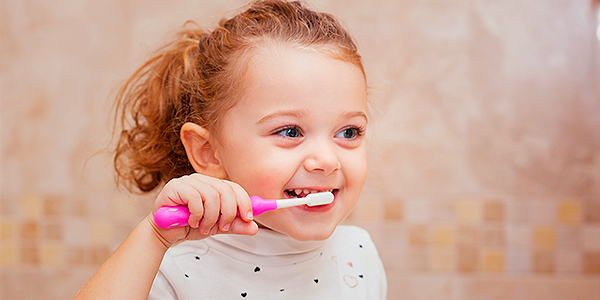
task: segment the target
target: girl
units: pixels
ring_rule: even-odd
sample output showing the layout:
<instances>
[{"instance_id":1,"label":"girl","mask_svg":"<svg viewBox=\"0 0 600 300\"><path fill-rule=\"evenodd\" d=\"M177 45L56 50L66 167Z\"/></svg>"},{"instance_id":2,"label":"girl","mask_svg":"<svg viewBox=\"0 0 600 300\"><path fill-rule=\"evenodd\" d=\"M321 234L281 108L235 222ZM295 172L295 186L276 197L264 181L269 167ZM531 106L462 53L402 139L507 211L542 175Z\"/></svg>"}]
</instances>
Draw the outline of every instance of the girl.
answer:
<instances>
[{"instance_id":1,"label":"girl","mask_svg":"<svg viewBox=\"0 0 600 300\"><path fill-rule=\"evenodd\" d=\"M117 96L124 127L116 150L115 167L121 181L144 192L150 192L165 184L155 200L155 209L165 206L187 205L191 213L186 227L162 229L155 225L152 212L140 223L75 297L81 299L379 299L386 298L386 280L384 270L374 245L365 230L349 226L338 226L353 209L367 177L365 134L368 121L366 79L360 56L351 37L331 15L312 11L299 3L275 0L254 2L248 10L220 23L213 31L187 30L134 73ZM303 206L271 211L253 218L250 195L271 199L293 198L326 191L334 193L332 204L311 207Z\"/></svg>"}]
</instances>

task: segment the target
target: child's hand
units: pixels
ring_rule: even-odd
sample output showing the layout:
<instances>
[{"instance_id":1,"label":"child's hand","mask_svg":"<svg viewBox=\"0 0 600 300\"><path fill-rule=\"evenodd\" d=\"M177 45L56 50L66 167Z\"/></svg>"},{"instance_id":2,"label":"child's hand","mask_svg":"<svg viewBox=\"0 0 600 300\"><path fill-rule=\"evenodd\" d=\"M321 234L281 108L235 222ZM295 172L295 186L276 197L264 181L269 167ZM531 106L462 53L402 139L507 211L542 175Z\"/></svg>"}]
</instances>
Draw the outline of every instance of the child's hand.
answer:
<instances>
[{"instance_id":1,"label":"child's hand","mask_svg":"<svg viewBox=\"0 0 600 300\"><path fill-rule=\"evenodd\" d=\"M251 200L245 190L236 183L199 174L194 174L170 180L159 194L155 202L155 210L164 206L186 205L191 213L188 222L189 226L170 229L161 229L155 223L153 217L154 212L147 217L164 244L168 247L181 240L202 239L211 235L222 233L227 233L251 235L256 234L259 226L253 221Z\"/></svg>"}]
</instances>

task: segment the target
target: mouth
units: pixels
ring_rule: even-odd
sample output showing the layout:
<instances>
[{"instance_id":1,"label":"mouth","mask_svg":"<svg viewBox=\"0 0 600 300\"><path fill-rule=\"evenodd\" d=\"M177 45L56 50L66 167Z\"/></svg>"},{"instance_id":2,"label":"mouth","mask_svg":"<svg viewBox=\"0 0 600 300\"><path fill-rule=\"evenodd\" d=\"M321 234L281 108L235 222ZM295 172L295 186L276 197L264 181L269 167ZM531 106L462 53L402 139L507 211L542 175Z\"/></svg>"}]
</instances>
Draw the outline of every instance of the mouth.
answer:
<instances>
[{"instance_id":1,"label":"mouth","mask_svg":"<svg viewBox=\"0 0 600 300\"><path fill-rule=\"evenodd\" d=\"M312 189L288 189L284 191L286 197L291 198L302 198L306 197L306 196L314 193L329 192L333 193L337 192L337 189L316 190Z\"/></svg>"}]
</instances>

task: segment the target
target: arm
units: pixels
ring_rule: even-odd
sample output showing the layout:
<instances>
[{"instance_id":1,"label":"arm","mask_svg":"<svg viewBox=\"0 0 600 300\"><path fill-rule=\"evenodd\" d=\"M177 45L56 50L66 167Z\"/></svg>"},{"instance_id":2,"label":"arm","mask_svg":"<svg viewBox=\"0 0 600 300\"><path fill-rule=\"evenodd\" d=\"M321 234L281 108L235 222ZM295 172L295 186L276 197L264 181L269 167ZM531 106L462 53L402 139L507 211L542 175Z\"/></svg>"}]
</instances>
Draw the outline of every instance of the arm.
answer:
<instances>
[{"instance_id":1,"label":"arm","mask_svg":"<svg viewBox=\"0 0 600 300\"><path fill-rule=\"evenodd\" d=\"M161 262L164 254L168 248L157 234L154 228L147 217L137 226L125 240L100 268L79 292L74 299L147 299L151 287Z\"/></svg>"},{"instance_id":2,"label":"arm","mask_svg":"<svg viewBox=\"0 0 600 300\"><path fill-rule=\"evenodd\" d=\"M187 205L190 211L189 226L170 229L161 229L154 223L153 214L149 215L141 222L137 226L78 293L74 299L147 299L155 277L157 273L166 250L172 245L183 240L193 240L202 239L215 234L227 233L253 235L258 231L258 225L253 221L250 198L243 189L236 184L206 176L195 174L170 181L159 194L155 202L155 209L164 206Z\"/></svg>"}]
</instances>

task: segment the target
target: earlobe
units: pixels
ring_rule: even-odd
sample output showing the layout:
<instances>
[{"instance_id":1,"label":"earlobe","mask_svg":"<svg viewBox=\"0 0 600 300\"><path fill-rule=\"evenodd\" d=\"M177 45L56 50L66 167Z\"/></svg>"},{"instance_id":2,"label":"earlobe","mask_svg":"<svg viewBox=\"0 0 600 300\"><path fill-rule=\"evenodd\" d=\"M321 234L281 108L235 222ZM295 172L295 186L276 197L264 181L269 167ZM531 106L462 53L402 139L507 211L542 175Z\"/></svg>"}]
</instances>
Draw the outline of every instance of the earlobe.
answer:
<instances>
[{"instance_id":1,"label":"earlobe","mask_svg":"<svg viewBox=\"0 0 600 300\"><path fill-rule=\"evenodd\" d=\"M185 149L188 159L196 172L202 174L222 179L226 178L227 174L217 157L213 143L209 131L203 127L195 123L187 122L182 127L180 133L180 137Z\"/></svg>"}]
</instances>

